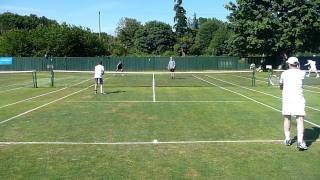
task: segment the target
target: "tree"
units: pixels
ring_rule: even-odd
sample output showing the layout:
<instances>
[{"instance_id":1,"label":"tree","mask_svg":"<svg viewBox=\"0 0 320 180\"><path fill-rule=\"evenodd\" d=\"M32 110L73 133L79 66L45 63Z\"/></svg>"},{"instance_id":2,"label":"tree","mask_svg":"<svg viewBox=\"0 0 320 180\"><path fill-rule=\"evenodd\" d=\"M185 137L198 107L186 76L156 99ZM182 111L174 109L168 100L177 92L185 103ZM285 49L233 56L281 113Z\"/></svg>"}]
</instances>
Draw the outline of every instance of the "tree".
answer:
<instances>
[{"instance_id":1,"label":"tree","mask_svg":"<svg viewBox=\"0 0 320 180\"><path fill-rule=\"evenodd\" d=\"M19 30L15 29L17 30L8 31L2 35L1 39L0 40L0 55L3 56L30 56L33 50L33 46L31 41L30 40L29 32L26 30Z\"/></svg>"},{"instance_id":2,"label":"tree","mask_svg":"<svg viewBox=\"0 0 320 180\"><path fill-rule=\"evenodd\" d=\"M172 30L171 26L165 23L157 21L151 21L146 23L143 27L136 32L135 41L135 45L138 50L143 53L154 54L160 55L160 54L173 49L173 46L175 41L174 34Z\"/></svg>"},{"instance_id":3,"label":"tree","mask_svg":"<svg viewBox=\"0 0 320 180\"><path fill-rule=\"evenodd\" d=\"M118 23L117 32L117 41L119 41L119 45L122 46L125 51L123 51L125 56L127 54L130 52L133 52L135 48L134 45L134 41L135 33L142 27L141 23L134 19L126 18L122 19L121 18L119 25ZM121 44L123 45L120 45Z\"/></svg>"},{"instance_id":4,"label":"tree","mask_svg":"<svg viewBox=\"0 0 320 180\"><path fill-rule=\"evenodd\" d=\"M199 20L197 18L196 13L194 13L192 20L190 24L190 29L194 30L199 29Z\"/></svg>"},{"instance_id":5,"label":"tree","mask_svg":"<svg viewBox=\"0 0 320 180\"><path fill-rule=\"evenodd\" d=\"M312 51L319 52L320 43L319 39L320 29L320 12L319 14L320 1L316 0L301 0L297 1L285 0L263 0L259 1L245 0L237 0L236 3L230 3L225 7L232 12L228 18L235 33L233 41L233 47L236 53L243 55L277 55L285 57L300 51Z\"/></svg>"},{"instance_id":6,"label":"tree","mask_svg":"<svg viewBox=\"0 0 320 180\"><path fill-rule=\"evenodd\" d=\"M39 17L35 15L31 14L30 16L22 16L8 12L5 13L1 14L0 15L0 34L13 29L34 29L38 27L38 26L47 27L51 25L58 25L58 23L56 21L47 19L46 17Z\"/></svg>"},{"instance_id":7,"label":"tree","mask_svg":"<svg viewBox=\"0 0 320 180\"><path fill-rule=\"evenodd\" d=\"M200 49L201 53L199 54L203 54L209 46L212 39L215 31L216 31L221 27L223 27L223 23L222 22L215 19L208 19L200 25L196 39L196 43Z\"/></svg>"},{"instance_id":8,"label":"tree","mask_svg":"<svg viewBox=\"0 0 320 180\"><path fill-rule=\"evenodd\" d=\"M184 35L188 32L188 24L186 15L186 11L183 7L182 4L182 0L174 0L176 3L174 7L174 12L175 10L176 14L174 18L175 25L174 26L175 32L178 37L182 37Z\"/></svg>"},{"instance_id":9,"label":"tree","mask_svg":"<svg viewBox=\"0 0 320 180\"><path fill-rule=\"evenodd\" d=\"M219 56L221 55L225 55L229 54L228 42L229 40L232 36L232 32L226 28L219 28L218 30L213 33L212 38L210 42L210 44L206 51L206 54L211 55Z\"/></svg>"}]
</instances>

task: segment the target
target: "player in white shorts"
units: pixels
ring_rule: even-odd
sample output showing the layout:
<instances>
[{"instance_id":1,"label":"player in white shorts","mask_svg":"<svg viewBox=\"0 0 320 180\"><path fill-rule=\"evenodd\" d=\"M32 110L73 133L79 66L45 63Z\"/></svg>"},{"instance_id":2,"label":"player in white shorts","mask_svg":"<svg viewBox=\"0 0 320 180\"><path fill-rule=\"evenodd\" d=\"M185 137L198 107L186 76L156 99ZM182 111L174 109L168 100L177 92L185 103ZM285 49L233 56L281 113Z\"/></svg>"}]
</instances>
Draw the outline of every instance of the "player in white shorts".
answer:
<instances>
[{"instance_id":1,"label":"player in white shorts","mask_svg":"<svg viewBox=\"0 0 320 180\"><path fill-rule=\"evenodd\" d=\"M103 67L102 62L98 63L95 67L94 75L95 83L95 94L97 94L97 87L100 86L100 94L105 94L103 90L103 77L102 77L104 74L104 65Z\"/></svg>"},{"instance_id":2,"label":"player in white shorts","mask_svg":"<svg viewBox=\"0 0 320 180\"><path fill-rule=\"evenodd\" d=\"M316 78L319 78L319 75L317 71L316 65L316 61L311 60L307 60L308 63L304 65L306 66L309 66L309 70L307 75L305 76L310 77L311 72L317 73L316 74ZM312 56L315 57L315 56L316 55Z\"/></svg>"},{"instance_id":3,"label":"player in white shorts","mask_svg":"<svg viewBox=\"0 0 320 180\"><path fill-rule=\"evenodd\" d=\"M284 144L288 146L291 145L290 131L291 123L291 116L296 116L297 126L297 146L299 150L306 150L307 147L303 139L304 131L304 116L306 115L305 110L305 99L303 95L303 81L305 76L305 72L299 69L299 63L298 58L294 57L290 57L287 62L289 69L285 71L281 74L280 81L280 88L282 91L282 112L284 119L284 125L283 125L285 137Z\"/></svg>"}]
</instances>

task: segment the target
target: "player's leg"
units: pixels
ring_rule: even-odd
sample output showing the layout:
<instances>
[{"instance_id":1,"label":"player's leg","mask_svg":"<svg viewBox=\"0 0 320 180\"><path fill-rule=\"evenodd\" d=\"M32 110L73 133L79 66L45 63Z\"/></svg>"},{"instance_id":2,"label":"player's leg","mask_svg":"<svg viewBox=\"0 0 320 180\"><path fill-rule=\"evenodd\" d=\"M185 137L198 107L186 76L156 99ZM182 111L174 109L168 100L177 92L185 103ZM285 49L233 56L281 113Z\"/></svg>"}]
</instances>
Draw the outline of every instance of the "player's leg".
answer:
<instances>
[{"instance_id":1,"label":"player's leg","mask_svg":"<svg viewBox=\"0 0 320 180\"><path fill-rule=\"evenodd\" d=\"M291 127L291 115L284 115L283 128L285 136L284 144L288 146L291 145L290 129Z\"/></svg>"},{"instance_id":2,"label":"player's leg","mask_svg":"<svg viewBox=\"0 0 320 180\"><path fill-rule=\"evenodd\" d=\"M318 72L316 68L315 70L316 76L316 78L319 78L320 77Z\"/></svg>"},{"instance_id":3,"label":"player's leg","mask_svg":"<svg viewBox=\"0 0 320 180\"><path fill-rule=\"evenodd\" d=\"M99 79L95 78L95 84L94 89L96 95L97 93L98 80Z\"/></svg>"},{"instance_id":4,"label":"player's leg","mask_svg":"<svg viewBox=\"0 0 320 180\"><path fill-rule=\"evenodd\" d=\"M304 116L298 116L296 117L297 125L297 146L299 149L300 150L306 150L308 149L304 141Z\"/></svg>"},{"instance_id":5,"label":"player's leg","mask_svg":"<svg viewBox=\"0 0 320 180\"><path fill-rule=\"evenodd\" d=\"M103 79L101 77L99 80L100 89L100 93L103 94L104 94L103 87Z\"/></svg>"},{"instance_id":6,"label":"player's leg","mask_svg":"<svg viewBox=\"0 0 320 180\"><path fill-rule=\"evenodd\" d=\"M307 73L306 77L310 77L311 69L309 69L308 74Z\"/></svg>"}]
</instances>

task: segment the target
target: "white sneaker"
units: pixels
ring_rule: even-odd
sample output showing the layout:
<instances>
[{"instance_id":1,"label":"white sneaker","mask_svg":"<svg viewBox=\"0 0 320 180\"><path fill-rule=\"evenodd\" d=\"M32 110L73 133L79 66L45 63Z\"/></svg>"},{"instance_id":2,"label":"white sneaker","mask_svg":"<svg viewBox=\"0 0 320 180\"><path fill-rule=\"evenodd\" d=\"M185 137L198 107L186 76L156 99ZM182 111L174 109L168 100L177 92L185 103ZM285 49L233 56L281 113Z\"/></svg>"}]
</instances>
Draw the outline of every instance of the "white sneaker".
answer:
<instances>
[{"instance_id":1,"label":"white sneaker","mask_svg":"<svg viewBox=\"0 0 320 180\"><path fill-rule=\"evenodd\" d=\"M289 146L293 143L292 142L291 139L286 140L285 138L284 143L284 145Z\"/></svg>"},{"instance_id":2,"label":"white sneaker","mask_svg":"<svg viewBox=\"0 0 320 180\"><path fill-rule=\"evenodd\" d=\"M297 144L297 148L301 151L309 149L308 148L305 142L298 142Z\"/></svg>"}]
</instances>

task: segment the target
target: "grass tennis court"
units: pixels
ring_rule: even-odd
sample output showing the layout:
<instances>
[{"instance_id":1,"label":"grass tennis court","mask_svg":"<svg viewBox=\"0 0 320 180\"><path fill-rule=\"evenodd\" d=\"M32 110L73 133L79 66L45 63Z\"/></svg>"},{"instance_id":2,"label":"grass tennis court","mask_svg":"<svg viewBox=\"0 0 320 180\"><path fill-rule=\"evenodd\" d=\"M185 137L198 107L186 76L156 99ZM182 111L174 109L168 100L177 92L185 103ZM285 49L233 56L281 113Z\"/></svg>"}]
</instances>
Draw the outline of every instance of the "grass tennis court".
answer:
<instances>
[{"instance_id":1,"label":"grass tennis court","mask_svg":"<svg viewBox=\"0 0 320 180\"><path fill-rule=\"evenodd\" d=\"M295 148L296 144L286 148L282 143L283 137L281 107L281 92L277 86L267 86L267 73L257 73L256 87L251 87L251 74L243 72L227 73L199 73L177 74L175 79L170 79L168 74L124 74L105 74L105 95L94 94L92 75L88 73L55 73L55 87L50 88L50 73L41 71L38 75L38 88L32 88L32 78L30 73L13 77L9 75L0 79L0 175L1 179L162 179L212 179L216 178L231 179L318 179L320 175L320 145L319 140L320 126L320 86L319 79L311 77L305 87L306 109L305 137L310 150L300 152ZM295 124L293 120L292 137L296 135Z\"/></svg>"}]
</instances>

